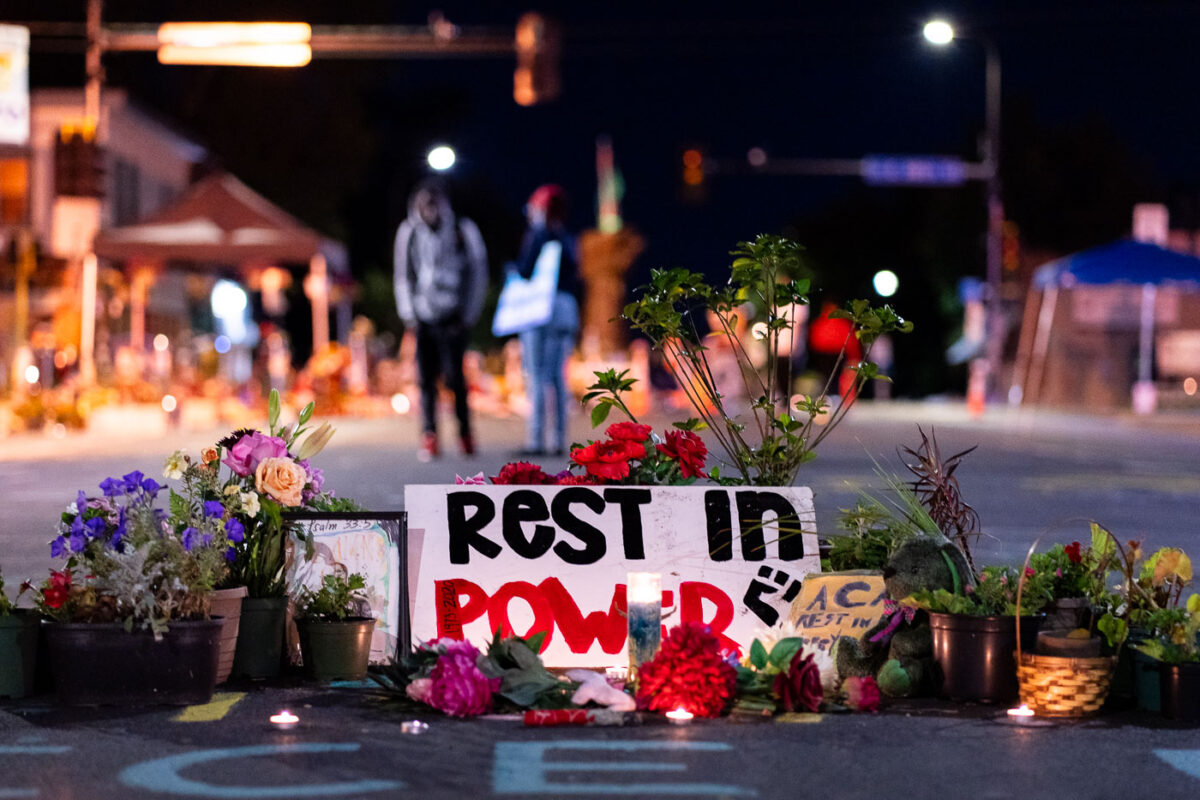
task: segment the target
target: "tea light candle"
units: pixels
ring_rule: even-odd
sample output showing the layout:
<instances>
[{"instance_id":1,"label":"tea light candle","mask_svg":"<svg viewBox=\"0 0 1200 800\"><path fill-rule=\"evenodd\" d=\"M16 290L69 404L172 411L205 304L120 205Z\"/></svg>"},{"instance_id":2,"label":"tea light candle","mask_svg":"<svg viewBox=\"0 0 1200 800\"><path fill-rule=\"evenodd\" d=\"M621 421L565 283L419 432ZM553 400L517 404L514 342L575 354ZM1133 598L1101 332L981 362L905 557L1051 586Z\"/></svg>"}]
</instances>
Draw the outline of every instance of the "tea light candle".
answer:
<instances>
[{"instance_id":1,"label":"tea light candle","mask_svg":"<svg viewBox=\"0 0 1200 800\"><path fill-rule=\"evenodd\" d=\"M624 666L614 666L606 669L606 678L611 682L624 682L628 680L629 669Z\"/></svg>"},{"instance_id":2,"label":"tea light candle","mask_svg":"<svg viewBox=\"0 0 1200 800\"><path fill-rule=\"evenodd\" d=\"M1011 708L1007 710L1008 716L1018 719L1033 717L1036 713L1025 704L1021 704L1018 708Z\"/></svg>"},{"instance_id":3,"label":"tea light candle","mask_svg":"<svg viewBox=\"0 0 1200 800\"><path fill-rule=\"evenodd\" d=\"M670 723L676 725L686 725L690 723L695 715L681 707L666 713L665 716L669 719Z\"/></svg>"},{"instance_id":4,"label":"tea light candle","mask_svg":"<svg viewBox=\"0 0 1200 800\"><path fill-rule=\"evenodd\" d=\"M276 714L271 716L269 720L277 729L286 730L296 727L299 721L299 717L285 709Z\"/></svg>"},{"instance_id":5,"label":"tea light candle","mask_svg":"<svg viewBox=\"0 0 1200 800\"><path fill-rule=\"evenodd\" d=\"M651 659L658 651L661 641L661 577L660 573L640 572L629 572L627 578L628 651L631 676L641 664Z\"/></svg>"}]
</instances>

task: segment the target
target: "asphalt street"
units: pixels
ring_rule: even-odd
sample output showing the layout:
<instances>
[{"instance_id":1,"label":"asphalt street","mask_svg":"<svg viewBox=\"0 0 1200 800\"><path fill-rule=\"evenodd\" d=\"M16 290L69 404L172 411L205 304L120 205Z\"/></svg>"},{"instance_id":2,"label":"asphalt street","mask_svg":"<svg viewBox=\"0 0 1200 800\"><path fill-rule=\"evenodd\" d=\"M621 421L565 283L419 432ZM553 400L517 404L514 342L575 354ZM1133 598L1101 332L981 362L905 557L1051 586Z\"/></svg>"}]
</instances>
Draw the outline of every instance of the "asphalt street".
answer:
<instances>
[{"instance_id":1,"label":"asphalt street","mask_svg":"<svg viewBox=\"0 0 1200 800\"><path fill-rule=\"evenodd\" d=\"M321 688L292 682L224 687L211 706L188 709L65 710L44 695L0 705L0 798L328 798L595 797L756 797L1071 798L1193 797L1200 788L1200 728L1180 728L1153 716L1124 712L1087 721L1017 726L1001 709L930 701L888 705L878 715L798 715L783 721L700 721L673 727L656 718L622 728L529 729L513 718L458 721L426 714L424 733L404 732L414 713L382 705L363 687ZM863 488L880 486L873 461L900 472L897 445L918 443L916 424L935 428L945 454L979 444L958 472L965 496L980 511L986 536L977 546L977 561L1017 561L1031 542L1083 538L1088 517L1101 521L1120 535L1196 549L1200 500L1200 425L1194 417L1127 418L991 411L981 420L968 419L958 406L926 403L860 407L822 446L818 459L805 467L799 482L814 487L819 529L832 530L838 512ZM0 560L11 587L22 578L44 576L54 519L80 488L91 490L104 477L138 468L154 476L168 452L182 446L194 453L224 431L201 431L143 438L126 429L53 437L14 437L0 442ZM481 454L470 460L452 453L428 465L416 461L417 423L406 417L375 420L334 420L340 431L318 460L332 488L377 511L402 508L404 484L451 482L456 474L495 473L521 441L519 420L480 419ZM267 718L284 707L301 717L294 731L275 730ZM588 437L582 416L572 426L575 439Z\"/></svg>"}]
</instances>

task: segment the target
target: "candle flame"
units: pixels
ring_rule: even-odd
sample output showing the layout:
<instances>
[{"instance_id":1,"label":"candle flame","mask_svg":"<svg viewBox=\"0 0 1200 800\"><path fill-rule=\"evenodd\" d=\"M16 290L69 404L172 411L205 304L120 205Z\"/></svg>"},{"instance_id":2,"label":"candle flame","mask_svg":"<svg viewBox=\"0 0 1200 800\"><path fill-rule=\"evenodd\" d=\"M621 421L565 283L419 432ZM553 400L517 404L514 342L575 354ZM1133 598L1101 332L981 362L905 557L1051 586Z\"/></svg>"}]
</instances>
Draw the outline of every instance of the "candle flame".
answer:
<instances>
[{"instance_id":1,"label":"candle flame","mask_svg":"<svg viewBox=\"0 0 1200 800\"><path fill-rule=\"evenodd\" d=\"M1035 715L1035 712L1024 703L1016 708L1011 708L1007 710L1007 714L1012 717L1031 717Z\"/></svg>"},{"instance_id":2,"label":"candle flame","mask_svg":"<svg viewBox=\"0 0 1200 800\"><path fill-rule=\"evenodd\" d=\"M271 723L279 725L294 724L299 721L299 717L293 714L288 710L280 710L279 714L273 715L268 719Z\"/></svg>"},{"instance_id":3,"label":"candle flame","mask_svg":"<svg viewBox=\"0 0 1200 800\"><path fill-rule=\"evenodd\" d=\"M680 721L686 721L691 720L694 716L692 713L681 707L666 713L667 717L673 720Z\"/></svg>"}]
</instances>

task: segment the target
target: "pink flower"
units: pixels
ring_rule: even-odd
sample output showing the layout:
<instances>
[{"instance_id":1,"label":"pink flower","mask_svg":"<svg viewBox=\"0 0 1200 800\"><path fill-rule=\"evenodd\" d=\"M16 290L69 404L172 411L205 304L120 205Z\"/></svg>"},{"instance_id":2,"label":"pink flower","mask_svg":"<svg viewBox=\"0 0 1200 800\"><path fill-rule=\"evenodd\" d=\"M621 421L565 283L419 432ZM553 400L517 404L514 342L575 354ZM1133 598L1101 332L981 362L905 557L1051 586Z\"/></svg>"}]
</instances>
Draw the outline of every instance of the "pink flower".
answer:
<instances>
[{"instance_id":1,"label":"pink flower","mask_svg":"<svg viewBox=\"0 0 1200 800\"><path fill-rule=\"evenodd\" d=\"M486 678L476 665L480 652L467 642L456 642L446 648L446 652L440 657L431 674L431 682L426 703L450 716L467 717L485 713L491 709L493 693L498 690L501 682L500 678Z\"/></svg>"},{"instance_id":2,"label":"pink flower","mask_svg":"<svg viewBox=\"0 0 1200 800\"><path fill-rule=\"evenodd\" d=\"M479 471L476 475L464 478L464 477L456 474L455 485L487 485L487 480L483 472Z\"/></svg>"},{"instance_id":3,"label":"pink flower","mask_svg":"<svg viewBox=\"0 0 1200 800\"><path fill-rule=\"evenodd\" d=\"M281 458L287 456L287 446L283 439L265 435L258 431L254 431L238 440L229 450L223 462L236 474L243 477L253 475L263 459L270 458Z\"/></svg>"},{"instance_id":4,"label":"pink flower","mask_svg":"<svg viewBox=\"0 0 1200 800\"><path fill-rule=\"evenodd\" d=\"M429 696L433 681L429 678L420 678L412 681L406 688L406 695L410 698L418 702L425 703L429 703Z\"/></svg>"},{"instance_id":5,"label":"pink flower","mask_svg":"<svg viewBox=\"0 0 1200 800\"><path fill-rule=\"evenodd\" d=\"M1062 572L1061 568L1057 568L1055 572L1056 579L1057 578L1062 578L1063 573Z\"/></svg>"},{"instance_id":6,"label":"pink flower","mask_svg":"<svg viewBox=\"0 0 1200 800\"><path fill-rule=\"evenodd\" d=\"M868 676L864 677L848 677L842 685L846 695L846 705L854 710L874 712L878 710L880 699L880 692L874 677Z\"/></svg>"}]
</instances>

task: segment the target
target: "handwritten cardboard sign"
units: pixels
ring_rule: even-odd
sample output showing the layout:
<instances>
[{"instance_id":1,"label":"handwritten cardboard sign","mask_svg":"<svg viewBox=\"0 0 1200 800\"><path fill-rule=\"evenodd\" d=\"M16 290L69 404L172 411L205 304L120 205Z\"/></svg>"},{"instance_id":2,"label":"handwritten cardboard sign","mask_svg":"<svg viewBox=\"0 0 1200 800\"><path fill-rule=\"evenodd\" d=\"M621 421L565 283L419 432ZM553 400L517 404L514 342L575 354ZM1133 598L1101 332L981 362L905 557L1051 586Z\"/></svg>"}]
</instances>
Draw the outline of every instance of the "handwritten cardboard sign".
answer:
<instances>
[{"instance_id":1,"label":"handwritten cardboard sign","mask_svg":"<svg viewBox=\"0 0 1200 800\"><path fill-rule=\"evenodd\" d=\"M791 607L790 619L809 647L815 650L814 658L824 675L833 667L831 652L833 644L842 636L859 637L883 618L886 590L882 574L871 572L841 572L809 576Z\"/></svg>"},{"instance_id":2,"label":"handwritten cardboard sign","mask_svg":"<svg viewBox=\"0 0 1200 800\"><path fill-rule=\"evenodd\" d=\"M807 488L570 486L406 486L405 503L408 514L412 631L416 641L448 636L483 643L498 629L505 635L547 631L542 657L550 667L610 666L626 660L626 575L632 571L662 573L664 627L691 620L710 624L726 646L747 650L756 632L786 617L805 577L820 569L811 490Z\"/></svg>"},{"instance_id":3,"label":"handwritten cardboard sign","mask_svg":"<svg viewBox=\"0 0 1200 800\"><path fill-rule=\"evenodd\" d=\"M289 586L318 590L325 575L344 570L344 574L362 573L367 587L367 614L376 618L370 654L370 663L384 663L397 654L400 641L408 646L407 626L401 608L403 576L400 555L402 513L376 514L364 512L358 514L297 514L288 516L313 536L315 553L311 561L295 560L289 578Z\"/></svg>"}]
</instances>

